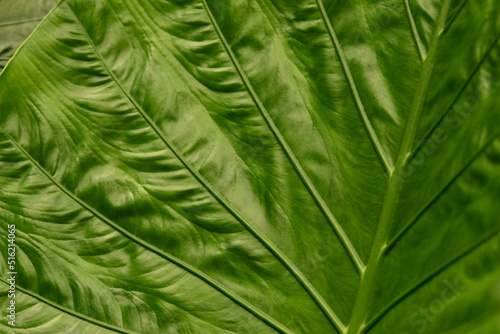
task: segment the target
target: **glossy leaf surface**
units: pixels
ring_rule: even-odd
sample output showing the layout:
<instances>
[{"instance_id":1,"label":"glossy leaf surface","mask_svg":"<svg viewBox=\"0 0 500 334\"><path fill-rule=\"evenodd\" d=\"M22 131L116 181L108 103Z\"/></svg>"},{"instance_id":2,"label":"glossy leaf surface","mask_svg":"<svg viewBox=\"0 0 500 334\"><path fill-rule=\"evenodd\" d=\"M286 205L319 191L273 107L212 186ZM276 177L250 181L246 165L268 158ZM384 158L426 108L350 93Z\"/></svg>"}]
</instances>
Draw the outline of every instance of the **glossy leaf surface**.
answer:
<instances>
[{"instance_id":1,"label":"glossy leaf surface","mask_svg":"<svg viewBox=\"0 0 500 334\"><path fill-rule=\"evenodd\" d=\"M0 327L6 333L403 333L499 333L500 247L498 213L500 194L500 143L497 139L500 116L500 4L497 0L380 1L190 0L62 0L43 21L0 75L0 232L7 236L9 223L17 228L18 318L15 329L2 317ZM6 309L8 283L2 278L0 293L2 310ZM2 277L7 277L5 251L0 265Z\"/></svg>"}]
</instances>

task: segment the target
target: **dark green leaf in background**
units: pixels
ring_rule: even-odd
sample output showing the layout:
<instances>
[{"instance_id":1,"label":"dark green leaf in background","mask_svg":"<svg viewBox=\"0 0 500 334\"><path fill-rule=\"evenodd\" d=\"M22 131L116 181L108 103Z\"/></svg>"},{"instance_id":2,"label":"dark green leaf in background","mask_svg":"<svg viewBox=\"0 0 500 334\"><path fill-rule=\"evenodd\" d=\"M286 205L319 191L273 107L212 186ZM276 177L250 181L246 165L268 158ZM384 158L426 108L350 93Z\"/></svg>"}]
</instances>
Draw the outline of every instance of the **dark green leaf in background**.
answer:
<instances>
[{"instance_id":1,"label":"dark green leaf in background","mask_svg":"<svg viewBox=\"0 0 500 334\"><path fill-rule=\"evenodd\" d=\"M0 1L0 71L4 68L7 62L12 56L19 46L28 36L42 19L58 1L52 0L24 0L20 1L6 0Z\"/></svg>"},{"instance_id":2,"label":"dark green leaf in background","mask_svg":"<svg viewBox=\"0 0 500 334\"><path fill-rule=\"evenodd\" d=\"M384 333L500 334L500 278L499 257L500 143L497 139L500 116L500 3L496 0L380 0L376 1L198 0L69 0L60 2L28 39L0 76L0 233L7 235L7 224L17 225L18 264L17 325L10 328L3 313L0 322L1 333ZM2 313L7 306L6 238L0 238L2 252L0 292Z\"/></svg>"}]
</instances>

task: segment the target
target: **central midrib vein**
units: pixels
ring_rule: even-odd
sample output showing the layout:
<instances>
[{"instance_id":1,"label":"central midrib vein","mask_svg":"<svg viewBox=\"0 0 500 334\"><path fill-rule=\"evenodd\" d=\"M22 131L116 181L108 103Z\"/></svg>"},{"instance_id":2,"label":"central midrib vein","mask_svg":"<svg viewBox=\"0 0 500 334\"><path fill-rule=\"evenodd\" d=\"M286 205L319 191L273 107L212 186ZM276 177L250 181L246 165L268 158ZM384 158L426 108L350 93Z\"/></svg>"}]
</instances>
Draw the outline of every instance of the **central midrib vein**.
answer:
<instances>
[{"instance_id":1,"label":"central midrib vein","mask_svg":"<svg viewBox=\"0 0 500 334\"><path fill-rule=\"evenodd\" d=\"M385 251L389 238L396 207L404 182L403 172L411 152L424 102L437 55L441 38L450 6L451 0L445 0L438 17L436 27L434 32L428 54L423 62L421 71L411 107L401 146L396 163L394 171L390 178L386 192L376 233L366 270L362 277L351 319L346 332L348 334L359 334L367 330L368 316L374 297L376 285L376 281L382 261L385 256Z\"/></svg>"}]
</instances>

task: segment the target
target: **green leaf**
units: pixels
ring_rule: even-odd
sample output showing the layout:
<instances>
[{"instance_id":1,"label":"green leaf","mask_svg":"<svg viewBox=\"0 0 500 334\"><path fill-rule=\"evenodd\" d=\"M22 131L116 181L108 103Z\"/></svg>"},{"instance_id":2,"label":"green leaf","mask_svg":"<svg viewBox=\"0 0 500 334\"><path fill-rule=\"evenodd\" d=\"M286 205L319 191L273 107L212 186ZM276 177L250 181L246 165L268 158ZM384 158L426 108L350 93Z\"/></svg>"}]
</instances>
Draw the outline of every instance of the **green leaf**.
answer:
<instances>
[{"instance_id":1,"label":"green leaf","mask_svg":"<svg viewBox=\"0 0 500 334\"><path fill-rule=\"evenodd\" d=\"M499 333L500 248L498 208L500 197L500 144L497 125L500 120L500 4L497 0L380 1L190 0L63 0L38 26L0 76L0 232L7 237L11 225L16 225L16 327L9 326L5 311L10 302L7 260L8 237L1 238L0 327L4 333L425 333Z\"/></svg>"},{"instance_id":2,"label":"green leaf","mask_svg":"<svg viewBox=\"0 0 500 334\"><path fill-rule=\"evenodd\" d=\"M17 1L9 0L0 1L0 71L4 68L6 64L21 44L30 34L41 20L58 1L52 0L36 0L38 1L29 0Z\"/></svg>"}]
</instances>

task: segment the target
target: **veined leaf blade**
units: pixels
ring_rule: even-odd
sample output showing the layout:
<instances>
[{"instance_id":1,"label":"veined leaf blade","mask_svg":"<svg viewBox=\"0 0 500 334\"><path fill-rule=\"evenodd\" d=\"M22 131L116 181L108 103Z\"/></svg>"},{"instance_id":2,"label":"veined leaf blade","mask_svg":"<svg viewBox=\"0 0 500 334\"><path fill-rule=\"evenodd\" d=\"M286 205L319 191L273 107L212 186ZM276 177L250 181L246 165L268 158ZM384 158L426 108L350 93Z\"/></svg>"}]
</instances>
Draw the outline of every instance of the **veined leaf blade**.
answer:
<instances>
[{"instance_id":1,"label":"veined leaf blade","mask_svg":"<svg viewBox=\"0 0 500 334\"><path fill-rule=\"evenodd\" d=\"M252 1L62 0L28 40L0 76L0 230L5 234L10 223L18 229L19 322L24 330L60 333L81 331L139 333L380 333L421 330L424 318L428 333L468 333L484 318L483 330L493 334L500 327L490 320L499 311L493 291L499 280L496 208L500 195L497 128L499 99L495 93L499 76L498 7L494 2L442 0L431 5L418 1L308 1L256 0ZM473 93L479 99L474 111L458 121L453 110L445 120L446 105L464 105ZM418 313L435 305L444 308L429 319ZM443 288L456 292L453 299L442 300ZM465 32L466 51L454 43ZM380 219L381 209L388 204L394 209ZM2 330L15 333L2 318ZM40 317L30 318L33 308L40 309ZM385 193L398 182L397 192ZM2 278L8 272L2 260ZM442 12L437 28L437 10Z\"/></svg>"}]
</instances>

